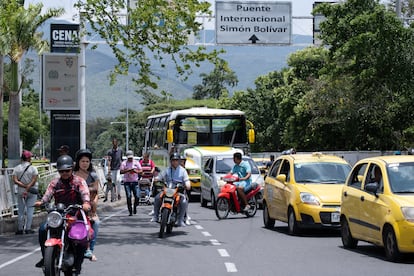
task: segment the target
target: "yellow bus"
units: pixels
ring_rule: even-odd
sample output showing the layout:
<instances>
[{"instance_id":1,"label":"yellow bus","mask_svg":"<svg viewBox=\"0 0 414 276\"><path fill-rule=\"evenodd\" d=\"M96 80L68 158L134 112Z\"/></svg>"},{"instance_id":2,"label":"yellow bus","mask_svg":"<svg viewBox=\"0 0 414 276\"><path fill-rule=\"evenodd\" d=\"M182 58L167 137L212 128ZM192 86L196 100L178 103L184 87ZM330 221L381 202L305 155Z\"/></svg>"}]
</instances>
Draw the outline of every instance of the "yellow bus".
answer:
<instances>
[{"instance_id":1,"label":"yellow bus","mask_svg":"<svg viewBox=\"0 0 414 276\"><path fill-rule=\"evenodd\" d=\"M246 119L245 113L239 110L214 109L203 107L197 107L181 110L177 110L167 113L149 116L147 119L145 130L145 138L143 152L149 152L152 159L159 168L163 169L168 166L170 153L177 152L187 157L186 168L190 178L193 192L199 192L200 186L201 170L204 161L202 157L194 158L190 154L186 154L187 150L196 147L209 147L217 149L217 147L231 147L241 149L245 154L249 154L249 145L254 142L255 138L254 125Z\"/></svg>"}]
</instances>

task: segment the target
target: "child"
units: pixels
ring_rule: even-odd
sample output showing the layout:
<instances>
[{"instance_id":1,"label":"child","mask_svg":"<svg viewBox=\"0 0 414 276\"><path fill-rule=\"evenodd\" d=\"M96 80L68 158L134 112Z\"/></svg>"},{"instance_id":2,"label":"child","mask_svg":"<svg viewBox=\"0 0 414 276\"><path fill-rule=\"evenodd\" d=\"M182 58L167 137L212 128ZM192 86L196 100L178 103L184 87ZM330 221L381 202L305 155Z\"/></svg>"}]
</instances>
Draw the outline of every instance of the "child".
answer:
<instances>
[{"instance_id":1,"label":"child","mask_svg":"<svg viewBox=\"0 0 414 276\"><path fill-rule=\"evenodd\" d=\"M105 183L106 187L105 194L105 199L102 201L106 202L108 197L108 193L110 190L111 194L111 201L112 203L115 199L115 196L114 187L111 176L107 176L106 179L107 182Z\"/></svg>"}]
</instances>

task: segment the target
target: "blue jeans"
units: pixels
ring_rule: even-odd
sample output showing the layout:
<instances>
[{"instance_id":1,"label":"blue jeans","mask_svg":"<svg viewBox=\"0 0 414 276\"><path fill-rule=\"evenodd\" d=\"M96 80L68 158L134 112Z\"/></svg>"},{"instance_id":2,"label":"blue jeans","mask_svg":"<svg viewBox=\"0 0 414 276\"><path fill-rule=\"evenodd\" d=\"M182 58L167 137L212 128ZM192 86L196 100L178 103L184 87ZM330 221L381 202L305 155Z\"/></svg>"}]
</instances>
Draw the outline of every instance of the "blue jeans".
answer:
<instances>
[{"instance_id":1,"label":"blue jeans","mask_svg":"<svg viewBox=\"0 0 414 276\"><path fill-rule=\"evenodd\" d=\"M18 230L31 230L32 222L33 218L34 208L33 206L37 198L36 194L27 193L27 197L23 198L21 194L17 194L18 200ZM25 218L26 216L26 220L25 222Z\"/></svg>"},{"instance_id":2,"label":"blue jeans","mask_svg":"<svg viewBox=\"0 0 414 276\"><path fill-rule=\"evenodd\" d=\"M124 182L124 187L126 195L127 202L127 206L130 214L132 213L132 208L131 191L134 195L134 208L138 205L139 199L138 182Z\"/></svg>"},{"instance_id":3,"label":"blue jeans","mask_svg":"<svg viewBox=\"0 0 414 276\"><path fill-rule=\"evenodd\" d=\"M96 244L96 239L98 234L100 221L98 220L94 221L91 221L93 230L94 230L94 234L90 242L89 248L92 252L94 250L95 242Z\"/></svg>"}]
</instances>

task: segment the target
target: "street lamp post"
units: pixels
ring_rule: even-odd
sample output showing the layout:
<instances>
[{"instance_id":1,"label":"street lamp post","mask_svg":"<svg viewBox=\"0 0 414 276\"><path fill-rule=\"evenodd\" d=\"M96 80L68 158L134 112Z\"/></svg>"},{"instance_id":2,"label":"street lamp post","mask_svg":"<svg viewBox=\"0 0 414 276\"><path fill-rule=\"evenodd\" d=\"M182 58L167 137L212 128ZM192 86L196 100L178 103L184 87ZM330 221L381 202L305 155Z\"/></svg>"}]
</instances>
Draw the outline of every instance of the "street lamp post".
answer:
<instances>
[{"instance_id":1,"label":"street lamp post","mask_svg":"<svg viewBox=\"0 0 414 276\"><path fill-rule=\"evenodd\" d=\"M125 124L126 128L126 151L130 150L129 149L129 129L128 122L128 118L127 116L127 121L120 121L114 122L110 122L111 126L113 124Z\"/></svg>"}]
</instances>

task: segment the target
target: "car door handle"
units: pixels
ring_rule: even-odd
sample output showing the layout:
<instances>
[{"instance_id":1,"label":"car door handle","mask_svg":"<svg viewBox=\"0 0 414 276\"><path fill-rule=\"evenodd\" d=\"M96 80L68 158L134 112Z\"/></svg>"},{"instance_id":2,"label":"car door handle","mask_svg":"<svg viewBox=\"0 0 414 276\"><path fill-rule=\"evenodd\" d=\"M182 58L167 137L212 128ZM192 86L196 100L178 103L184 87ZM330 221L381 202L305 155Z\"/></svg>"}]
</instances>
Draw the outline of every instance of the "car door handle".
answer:
<instances>
[{"instance_id":1,"label":"car door handle","mask_svg":"<svg viewBox=\"0 0 414 276\"><path fill-rule=\"evenodd\" d=\"M346 191L343 193L346 198L347 196L347 192Z\"/></svg>"},{"instance_id":2,"label":"car door handle","mask_svg":"<svg viewBox=\"0 0 414 276\"><path fill-rule=\"evenodd\" d=\"M361 198L361 201L363 201L365 200L364 196L361 196L360 200Z\"/></svg>"}]
</instances>

